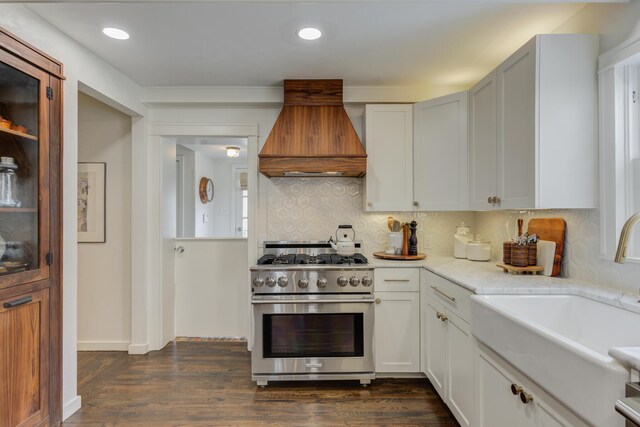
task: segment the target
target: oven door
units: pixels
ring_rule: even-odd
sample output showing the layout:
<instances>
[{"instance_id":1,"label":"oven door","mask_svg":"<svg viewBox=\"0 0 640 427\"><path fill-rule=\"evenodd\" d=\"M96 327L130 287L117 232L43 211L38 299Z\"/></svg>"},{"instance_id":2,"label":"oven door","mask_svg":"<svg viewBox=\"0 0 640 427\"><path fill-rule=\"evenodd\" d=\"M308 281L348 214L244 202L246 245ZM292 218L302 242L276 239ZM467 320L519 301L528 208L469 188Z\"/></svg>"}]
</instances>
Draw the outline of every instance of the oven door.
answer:
<instances>
[{"instance_id":1,"label":"oven door","mask_svg":"<svg viewBox=\"0 0 640 427\"><path fill-rule=\"evenodd\" d=\"M352 295L320 296L307 296L265 297L252 299L254 323L254 339L252 353L252 374L261 374L373 373L374 369L373 349L374 301L373 296Z\"/></svg>"}]
</instances>

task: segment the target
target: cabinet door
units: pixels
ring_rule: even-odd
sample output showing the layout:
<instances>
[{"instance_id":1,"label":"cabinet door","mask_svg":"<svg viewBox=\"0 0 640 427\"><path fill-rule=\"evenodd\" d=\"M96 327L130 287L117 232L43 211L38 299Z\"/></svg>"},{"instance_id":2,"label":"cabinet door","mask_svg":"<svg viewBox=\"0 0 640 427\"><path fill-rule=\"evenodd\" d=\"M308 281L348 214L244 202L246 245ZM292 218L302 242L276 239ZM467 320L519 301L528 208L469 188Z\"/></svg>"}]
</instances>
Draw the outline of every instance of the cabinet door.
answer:
<instances>
[{"instance_id":1,"label":"cabinet door","mask_svg":"<svg viewBox=\"0 0 640 427\"><path fill-rule=\"evenodd\" d=\"M488 197L498 196L497 182L497 85L495 70L484 78L469 91L469 100L470 176L470 209L491 209L495 206L488 201Z\"/></svg>"},{"instance_id":2,"label":"cabinet door","mask_svg":"<svg viewBox=\"0 0 640 427\"><path fill-rule=\"evenodd\" d=\"M365 211L413 211L412 127L412 105L367 105L365 111L366 131L365 138L367 156L367 172L365 176Z\"/></svg>"},{"instance_id":3,"label":"cabinet door","mask_svg":"<svg viewBox=\"0 0 640 427\"><path fill-rule=\"evenodd\" d=\"M498 367L496 363L481 352L479 353L478 374L478 426L483 427L532 427L536 425L535 419L530 412L531 407L527 407L520 401L519 396L511 394L511 384L519 384L506 372Z\"/></svg>"},{"instance_id":4,"label":"cabinet door","mask_svg":"<svg viewBox=\"0 0 640 427\"><path fill-rule=\"evenodd\" d=\"M501 208L535 208L535 164L536 160L535 135L536 112L535 107L535 37L505 61L497 68L498 100L498 192L501 199Z\"/></svg>"},{"instance_id":5,"label":"cabinet door","mask_svg":"<svg viewBox=\"0 0 640 427\"><path fill-rule=\"evenodd\" d=\"M420 372L419 294L418 292L376 292L375 323L375 366L376 372L403 372L416 373Z\"/></svg>"},{"instance_id":6,"label":"cabinet door","mask_svg":"<svg viewBox=\"0 0 640 427\"><path fill-rule=\"evenodd\" d=\"M0 408L1 422L3 426L32 426L46 418L48 414L49 397L48 393L49 371L49 331L48 327L49 313L49 296L48 289L37 291L0 300L0 369L2 373L0 377Z\"/></svg>"},{"instance_id":7,"label":"cabinet door","mask_svg":"<svg viewBox=\"0 0 640 427\"><path fill-rule=\"evenodd\" d=\"M0 152L5 161L0 163L0 289L48 278L50 269L45 260L49 249L49 184L49 101L47 97L47 90L50 83L49 75L0 49L0 116L7 120L0 127Z\"/></svg>"},{"instance_id":8,"label":"cabinet door","mask_svg":"<svg viewBox=\"0 0 640 427\"><path fill-rule=\"evenodd\" d=\"M462 426L469 426L473 424L474 416L474 348L470 325L451 312L447 311L448 322L447 329L447 384L446 401L451 411Z\"/></svg>"},{"instance_id":9,"label":"cabinet door","mask_svg":"<svg viewBox=\"0 0 640 427\"><path fill-rule=\"evenodd\" d=\"M441 321L440 317L446 312L445 307L440 303L436 301L429 301L426 309L427 323L426 325L427 329L427 340L426 347L427 355L426 359L427 365L426 373L432 384L443 400L446 398L445 393L446 361L446 322Z\"/></svg>"},{"instance_id":10,"label":"cabinet door","mask_svg":"<svg viewBox=\"0 0 640 427\"><path fill-rule=\"evenodd\" d=\"M416 210L442 211L453 210L469 210L468 152L467 114L468 106L468 95L466 91L454 94L420 103L414 105L414 181L414 205Z\"/></svg>"}]
</instances>

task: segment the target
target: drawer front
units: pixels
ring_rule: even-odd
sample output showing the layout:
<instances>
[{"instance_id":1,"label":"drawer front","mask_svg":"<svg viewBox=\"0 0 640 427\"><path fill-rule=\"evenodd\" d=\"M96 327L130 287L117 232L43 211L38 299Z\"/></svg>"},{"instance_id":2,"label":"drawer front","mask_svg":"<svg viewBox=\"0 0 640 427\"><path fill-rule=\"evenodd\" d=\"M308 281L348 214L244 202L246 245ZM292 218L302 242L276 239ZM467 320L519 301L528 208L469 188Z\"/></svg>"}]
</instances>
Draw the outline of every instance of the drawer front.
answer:
<instances>
[{"instance_id":1,"label":"drawer front","mask_svg":"<svg viewBox=\"0 0 640 427\"><path fill-rule=\"evenodd\" d=\"M376 268L375 273L375 280L374 291L391 291L414 292L419 292L419 276L420 272L418 268Z\"/></svg>"},{"instance_id":2,"label":"drawer front","mask_svg":"<svg viewBox=\"0 0 640 427\"><path fill-rule=\"evenodd\" d=\"M428 272L427 281L428 299L442 302L447 308L455 313L465 321L469 323L471 319L470 302L470 298L472 292L456 284L433 273Z\"/></svg>"}]
</instances>

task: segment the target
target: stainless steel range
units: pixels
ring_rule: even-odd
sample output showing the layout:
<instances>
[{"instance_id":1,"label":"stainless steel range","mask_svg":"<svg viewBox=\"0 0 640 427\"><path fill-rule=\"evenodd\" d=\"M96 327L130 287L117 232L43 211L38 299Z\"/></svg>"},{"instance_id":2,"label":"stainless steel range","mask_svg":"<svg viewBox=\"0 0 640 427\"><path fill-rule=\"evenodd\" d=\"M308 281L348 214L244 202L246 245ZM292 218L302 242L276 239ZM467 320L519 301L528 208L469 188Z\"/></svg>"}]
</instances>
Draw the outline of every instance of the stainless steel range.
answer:
<instances>
[{"instance_id":1,"label":"stainless steel range","mask_svg":"<svg viewBox=\"0 0 640 427\"><path fill-rule=\"evenodd\" d=\"M297 380L354 379L366 386L374 377L373 335L374 319L374 299L373 295L374 271L365 257L358 253L350 257L335 255L329 244L324 242L264 242L264 254L251 269L253 324L254 329L252 348L252 378L260 386L266 386L268 381L285 380Z\"/></svg>"}]
</instances>

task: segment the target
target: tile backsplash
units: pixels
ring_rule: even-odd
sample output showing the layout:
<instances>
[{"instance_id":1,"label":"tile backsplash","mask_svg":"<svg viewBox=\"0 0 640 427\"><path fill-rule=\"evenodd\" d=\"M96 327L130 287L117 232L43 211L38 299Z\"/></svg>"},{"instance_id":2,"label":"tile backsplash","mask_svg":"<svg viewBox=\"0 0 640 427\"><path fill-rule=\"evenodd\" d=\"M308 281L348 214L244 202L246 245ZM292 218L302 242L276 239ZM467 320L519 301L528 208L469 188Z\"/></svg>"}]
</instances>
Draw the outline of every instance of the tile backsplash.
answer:
<instances>
[{"instance_id":1,"label":"tile backsplash","mask_svg":"<svg viewBox=\"0 0 640 427\"><path fill-rule=\"evenodd\" d=\"M472 225L474 214L470 212L400 212L364 213L361 189L362 180L354 178L311 178L305 179L277 178L270 180L266 193L267 221L267 240L327 240L334 235L339 224L352 224L356 233L356 240L362 241L362 252L368 256L377 251L384 251L388 241L387 216L392 215L401 222L415 220L418 224L417 232L419 251L437 255L453 254L453 236L456 226L462 221Z\"/></svg>"},{"instance_id":2,"label":"tile backsplash","mask_svg":"<svg viewBox=\"0 0 640 427\"><path fill-rule=\"evenodd\" d=\"M388 241L387 216L392 215L401 222L417 220L419 251L432 255L451 256L453 252L453 236L457 225L462 221L471 226L474 235L479 234L492 242L493 260L502 260L502 242L509 237L507 223L511 234L515 236L517 218L525 218L525 229L529 219L535 217L562 217L568 222L561 276L638 293L640 283L640 264L629 262L623 265L599 258L599 215L597 210L559 210L468 212L399 212L367 213L363 211L361 179L329 178L294 179L290 178L269 179L266 190L267 240L323 240L333 236L339 224L353 224L357 240L362 241L362 252L368 256L377 251L383 251Z\"/></svg>"},{"instance_id":3,"label":"tile backsplash","mask_svg":"<svg viewBox=\"0 0 640 427\"><path fill-rule=\"evenodd\" d=\"M480 233L493 242L492 246L494 259L502 259L502 242L508 238L507 224L514 236L517 232L516 220L522 217L525 221L525 231L529 219L536 217L563 217L567 224L561 276L585 281L637 293L640 286L640 264L630 262L619 264L601 258L599 251L599 213L597 209L583 210L574 210L499 211L475 213L475 232Z\"/></svg>"}]
</instances>

